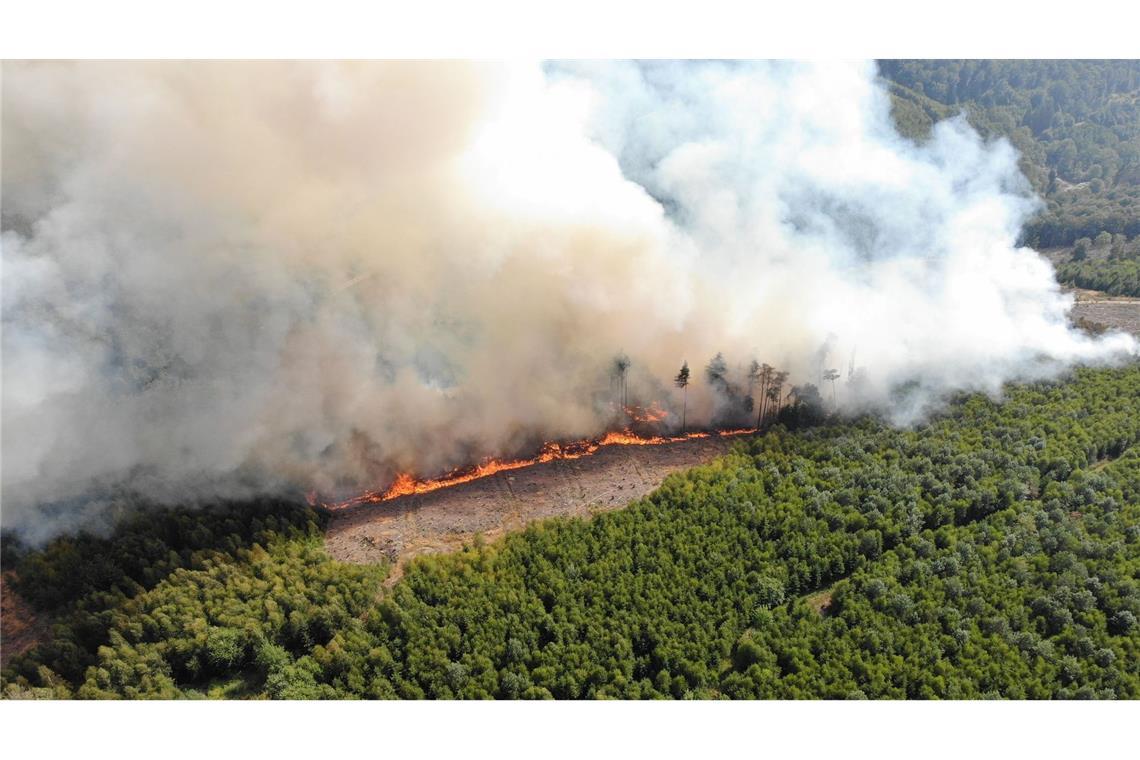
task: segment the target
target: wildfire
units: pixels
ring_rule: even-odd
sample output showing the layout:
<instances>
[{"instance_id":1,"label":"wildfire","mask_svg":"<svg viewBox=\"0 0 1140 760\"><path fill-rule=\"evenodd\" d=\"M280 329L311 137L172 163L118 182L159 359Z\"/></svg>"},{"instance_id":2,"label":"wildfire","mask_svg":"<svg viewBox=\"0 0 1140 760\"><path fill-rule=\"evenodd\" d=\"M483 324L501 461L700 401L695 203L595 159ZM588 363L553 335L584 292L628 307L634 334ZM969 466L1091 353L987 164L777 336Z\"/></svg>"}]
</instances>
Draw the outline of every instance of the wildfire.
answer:
<instances>
[{"instance_id":1,"label":"wildfire","mask_svg":"<svg viewBox=\"0 0 1140 760\"><path fill-rule=\"evenodd\" d=\"M498 473L556 460L570 460L592 455L604 446L625 445L656 445L710 437L715 433L702 431L690 433L680 436L640 436L627 429L619 432L610 432L599 439L577 441L567 443L549 442L544 444L538 455L530 459L503 460L489 459L473 467L459 468L441 477L433 479L418 479L408 472L399 474L387 489L367 491L355 497L339 502L322 504L324 508L337 510L368 503L378 503L404 496L426 493L483 478ZM756 432L752 428L716 431L717 436L733 436ZM311 505L317 504L316 493L305 495Z\"/></svg>"},{"instance_id":2,"label":"wildfire","mask_svg":"<svg viewBox=\"0 0 1140 760\"><path fill-rule=\"evenodd\" d=\"M660 407L657 402L653 402L649 407L645 408L634 405L623 406L623 409L628 418L635 422L647 424L654 424L662 421L667 417L668 412Z\"/></svg>"}]
</instances>

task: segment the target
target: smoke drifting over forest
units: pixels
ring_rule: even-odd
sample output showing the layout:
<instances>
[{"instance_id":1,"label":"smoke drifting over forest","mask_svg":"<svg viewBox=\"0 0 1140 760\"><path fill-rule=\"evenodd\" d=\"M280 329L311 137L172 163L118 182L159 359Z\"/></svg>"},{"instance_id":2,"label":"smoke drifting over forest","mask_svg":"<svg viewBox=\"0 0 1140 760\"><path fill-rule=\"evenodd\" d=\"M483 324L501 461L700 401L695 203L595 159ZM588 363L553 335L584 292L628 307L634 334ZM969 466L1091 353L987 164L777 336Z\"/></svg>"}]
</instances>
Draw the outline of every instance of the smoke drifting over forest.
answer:
<instances>
[{"instance_id":1,"label":"smoke drifting over forest","mask_svg":"<svg viewBox=\"0 0 1140 760\"><path fill-rule=\"evenodd\" d=\"M1015 240L1037 204L1007 142L984 143L961 118L940 124L922 146L897 136L873 64L726 64L212 63L5 64L3 75L3 522L35 537L72 526L80 513L122 489L164 502L311 489L333 495L381 485L400 471L428 475L489 456L518 454L546 440L592 437L614 422L613 357L628 354L630 403L657 404L680 417L681 394L671 383L684 359L693 367L688 425L710 424L723 403L703 372L718 351L740 384L753 357L790 372L789 383L818 383L822 370L838 367L840 405L881 408L901 423L917 419L951 389L997 390L1005 380L1052 376L1074 361L1107 361L1136 352L1133 339L1118 333L1094 339L1068 327L1067 308L1047 261ZM845 382L853 355L858 382Z\"/></svg>"}]
</instances>

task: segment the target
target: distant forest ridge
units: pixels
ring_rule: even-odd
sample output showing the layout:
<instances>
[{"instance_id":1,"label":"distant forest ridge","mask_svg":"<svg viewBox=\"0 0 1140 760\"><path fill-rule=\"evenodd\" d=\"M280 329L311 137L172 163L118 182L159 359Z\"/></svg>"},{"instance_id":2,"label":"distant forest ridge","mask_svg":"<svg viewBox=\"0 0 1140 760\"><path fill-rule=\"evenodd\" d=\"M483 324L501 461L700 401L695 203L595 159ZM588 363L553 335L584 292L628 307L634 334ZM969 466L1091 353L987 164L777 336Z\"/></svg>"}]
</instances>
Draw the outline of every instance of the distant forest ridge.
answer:
<instances>
[{"instance_id":1,"label":"distant forest ridge","mask_svg":"<svg viewBox=\"0 0 1140 760\"><path fill-rule=\"evenodd\" d=\"M1007 137L1020 153L1022 170L1047 205L1023 230L1023 243L1038 249L1069 247L1105 234L1114 239L1115 256L1104 257L1106 262L1135 258L1139 246L1129 245L1140 233L1140 60L1075 61L1057 60L1036 61L954 60L920 61L879 61L880 73L890 86L893 114L900 131L910 139L923 140L936 121L962 113L985 138ZM1120 265L1092 263L1079 268L1089 282L1098 278L1089 271Z\"/></svg>"}]
</instances>

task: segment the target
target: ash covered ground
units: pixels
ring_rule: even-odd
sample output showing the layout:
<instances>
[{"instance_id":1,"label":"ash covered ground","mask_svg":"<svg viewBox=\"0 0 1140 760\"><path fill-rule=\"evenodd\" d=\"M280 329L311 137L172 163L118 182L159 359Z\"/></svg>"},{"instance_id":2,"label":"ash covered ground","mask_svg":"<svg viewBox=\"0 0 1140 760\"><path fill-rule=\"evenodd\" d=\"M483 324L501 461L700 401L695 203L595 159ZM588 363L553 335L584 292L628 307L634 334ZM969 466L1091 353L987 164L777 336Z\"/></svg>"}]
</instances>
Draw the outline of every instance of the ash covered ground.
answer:
<instances>
[{"instance_id":1,"label":"ash covered ground","mask_svg":"<svg viewBox=\"0 0 1140 760\"><path fill-rule=\"evenodd\" d=\"M590 456L572 460L558 460L504 472L445 489L355 507L335 513L327 531L326 544L331 555L346 562L369 563L387 559L397 564L396 578L403 562L417 555L455 550L479 534L490 541L533 521L558 516L585 516L616 509L657 489L668 474L707 462L727 452L738 437L712 437L648 446L607 446Z\"/></svg>"}]
</instances>

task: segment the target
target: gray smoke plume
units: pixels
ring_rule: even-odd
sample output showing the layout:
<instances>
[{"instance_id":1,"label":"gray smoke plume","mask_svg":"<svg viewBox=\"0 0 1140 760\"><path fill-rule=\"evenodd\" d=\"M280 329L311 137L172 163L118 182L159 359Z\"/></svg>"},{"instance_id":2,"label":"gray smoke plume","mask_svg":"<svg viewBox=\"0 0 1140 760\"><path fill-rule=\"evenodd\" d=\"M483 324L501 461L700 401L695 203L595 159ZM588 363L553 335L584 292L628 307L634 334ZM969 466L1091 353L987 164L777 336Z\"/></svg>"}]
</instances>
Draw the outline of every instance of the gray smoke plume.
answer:
<instances>
[{"instance_id":1,"label":"gray smoke plume","mask_svg":"<svg viewBox=\"0 0 1140 760\"><path fill-rule=\"evenodd\" d=\"M877 405L908 422L953 388L995 391L1008 379L1048 376L1077 361L1104 361L1136 352L1133 339L1117 333L1095 340L1068 327L1070 300L1059 291L1047 261L1014 241L1036 203L1007 142L984 143L961 118L942 123L922 146L901 139L890 124L888 99L870 64L627 63L526 65L443 63L4 63L3 73L3 523L37 537L68 528L84 504L124 489L164 502L309 489L335 495L383 485L399 470L431 474L487 456L519 454L540 441L594 436L614 420L613 358L627 353L629 400L680 409L680 394L670 383L684 359L697 369L721 350L737 376L754 357L791 372L790 382L816 382L821 345L836 363L858 346L860 394L839 392L841 404ZM689 426L709 422L719 402L696 371L688 405ZM892 405L891 389L909 381L922 392Z\"/></svg>"}]
</instances>

